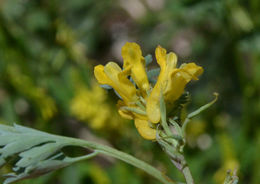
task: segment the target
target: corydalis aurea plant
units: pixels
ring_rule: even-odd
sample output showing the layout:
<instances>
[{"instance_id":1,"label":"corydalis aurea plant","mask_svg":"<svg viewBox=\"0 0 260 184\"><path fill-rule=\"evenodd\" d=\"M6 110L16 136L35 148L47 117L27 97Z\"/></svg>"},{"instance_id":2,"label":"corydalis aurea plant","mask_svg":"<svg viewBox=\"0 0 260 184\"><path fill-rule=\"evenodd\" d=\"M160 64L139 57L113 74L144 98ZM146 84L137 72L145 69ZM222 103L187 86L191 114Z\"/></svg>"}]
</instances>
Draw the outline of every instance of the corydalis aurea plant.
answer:
<instances>
[{"instance_id":1,"label":"corydalis aurea plant","mask_svg":"<svg viewBox=\"0 0 260 184\"><path fill-rule=\"evenodd\" d=\"M177 69L177 57L173 52L167 53L165 49L160 46L157 47L155 51L155 55L160 68L160 72L156 83L153 85L149 82L145 66L145 60L139 45L135 43L126 42L122 49L122 55L124 62L122 70L115 62L110 62L104 66L102 65L95 66L94 73L96 78L100 84L105 84L111 86L119 94L121 98L118 102L119 114L123 117L129 119L134 119L135 125L138 131L143 138L150 140L156 140L156 124L160 123L161 118L160 105L161 94L167 106L172 106L177 99L183 94L186 84L192 80L198 80L198 76L202 74L203 68L193 63L183 64Z\"/></svg>"},{"instance_id":2,"label":"corydalis aurea plant","mask_svg":"<svg viewBox=\"0 0 260 184\"><path fill-rule=\"evenodd\" d=\"M177 69L177 56L173 53L166 53L166 50L159 46L156 48L155 55L161 70L153 70L147 71L145 65L151 61L149 56L143 57L140 47L135 43L126 43L122 50L122 53L124 61L123 70L114 62L110 62L105 66L100 65L96 66L94 72L96 77L100 83L108 85L114 89L121 99L118 102L118 111L121 116L128 119L134 119L136 127L143 138L157 141L170 158L171 162L181 171L187 184L193 184L194 182L190 171L183 154L183 148L186 142L185 129L190 120L195 116L212 105L217 99L217 95L213 101L201 107L183 118L180 117L180 113L189 98L188 94L183 92L186 84L192 80L197 80L199 75L203 72L202 68L193 63L183 64ZM37 177L44 174L72 164L76 162L92 158L98 155L107 155L119 159L140 169L157 179L162 183L167 184L174 184L181 183L172 180L159 170L148 164L128 154L107 146L102 145L94 142L78 139L50 134L21 126L15 124L13 127L0 124L0 168L6 165L10 159L15 161L11 163L13 172L5 175L6 179L3 184L8 184L31 177ZM67 146L79 146L91 150L89 154L72 158L64 153L62 149ZM236 173L229 172L223 184L237 184L238 180ZM155 76L157 76L157 80L153 80Z\"/></svg>"},{"instance_id":3,"label":"corydalis aurea plant","mask_svg":"<svg viewBox=\"0 0 260 184\"><path fill-rule=\"evenodd\" d=\"M177 67L177 57L173 52L167 53L165 49L158 45L155 51L155 55L157 62L161 70L147 71L146 64L150 62L148 57L144 58L139 45L135 43L131 43L127 42L122 48L123 66L123 70L114 62L108 62L105 66L99 65L95 67L94 72L96 78L100 84L112 87L121 99L118 102L118 113L124 118L133 119L136 127L140 135L147 140L156 140L169 157L177 169L182 172L187 184L193 184L194 181L183 154L183 149L186 142L185 128L192 118L216 102L218 94L214 93L216 97L213 101L201 107L195 111L189 114L184 118L180 117L183 106L189 101L189 94L184 92L185 86L192 80L198 80L198 78L203 72L203 68L193 63L185 63ZM236 180L225 180L233 184L239 182L236 177L230 177ZM153 77L158 77L155 81Z\"/></svg>"}]
</instances>

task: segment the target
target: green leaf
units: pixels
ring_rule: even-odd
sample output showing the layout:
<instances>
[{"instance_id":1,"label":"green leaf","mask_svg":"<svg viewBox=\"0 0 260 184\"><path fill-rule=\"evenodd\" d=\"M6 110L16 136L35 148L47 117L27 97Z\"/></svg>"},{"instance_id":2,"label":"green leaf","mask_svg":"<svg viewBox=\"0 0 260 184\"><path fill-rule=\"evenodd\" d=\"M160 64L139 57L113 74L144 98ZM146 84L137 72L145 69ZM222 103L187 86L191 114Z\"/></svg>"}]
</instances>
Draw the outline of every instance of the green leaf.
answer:
<instances>
[{"instance_id":1,"label":"green leaf","mask_svg":"<svg viewBox=\"0 0 260 184\"><path fill-rule=\"evenodd\" d=\"M177 122L172 119L169 119L169 122L173 125L175 130L176 130L177 134L178 135L182 137L183 137L182 130L182 129Z\"/></svg>"},{"instance_id":2,"label":"green leaf","mask_svg":"<svg viewBox=\"0 0 260 184\"><path fill-rule=\"evenodd\" d=\"M6 163L6 161L2 158L0 158L0 168L4 166Z\"/></svg>"},{"instance_id":3,"label":"green leaf","mask_svg":"<svg viewBox=\"0 0 260 184\"><path fill-rule=\"evenodd\" d=\"M27 151L25 151L19 154L19 155L21 158L16 164L16 166L21 167L27 167L47 158L53 154L53 152L55 152L59 150L61 146L57 143L49 143L41 146L38 146L34 147Z\"/></svg>"},{"instance_id":4,"label":"green leaf","mask_svg":"<svg viewBox=\"0 0 260 184\"><path fill-rule=\"evenodd\" d=\"M148 55L144 57L145 61L145 65L147 66L148 65L152 62L153 58L152 60L152 56L153 55L149 54Z\"/></svg>"},{"instance_id":5,"label":"green leaf","mask_svg":"<svg viewBox=\"0 0 260 184\"><path fill-rule=\"evenodd\" d=\"M190 119L197 115L203 111L207 109L211 106L217 101L218 97L218 93L214 93L215 98L210 102L204 105L198 109L188 115L189 120Z\"/></svg>"},{"instance_id":6,"label":"green leaf","mask_svg":"<svg viewBox=\"0 0 260 184\"><path fill-rule=\"evenodd\" d=\"M6 125L0 125L0 167L4 166L7 162L7 158L16 158L17 162L13 164L13 173L10 173L3 176L7 178L3 184L8 184L27 178L35 177L58 169L66 166L78 161L89 158L96 155L99 152L94 152L88 155L79 157L72 158L65 155L61 150L63 147L73 145L72 142L62 138L58 136L53 135L43 132L21 126L15 124L14 127L4 126Z\"/></svg>"},{"instance_id":7,"label":"green leaf","mask_svg":"<svg viewBox=\"0 0 260 184\"><path fill-rule=\"evenodd\" d=\"M153 68L155 69L148 70L147 73L148 79L150 83L155 84L157 80L157 78L160 72L160 68Z\"/></svg>"},{"instance_id":8,"label":"green leaf","mask_svg":"<svg viewBox=\"0 0 260 184\"><path fill-rule=\"evenodd\" d=\"M38 137L34 136L28 137L25 143L24 139L23 141L24 135L21 136L21 135L14 134L15 137L13 138L8 137L10 136L3 136L3 140L5 140L5 142L8 138L10 139L9 142L6 142L5 147L1 149L0 148L1 157L5 158L12 155L20 152L27 149L31 148L31 147L45 142L49 140L46 138L42 138L41 140L37 140ZM2 140L2 135L1 138Z\"/></svg>"},{"instance_id":9,"label":"green leaf","mask_svg":"<svg viewBox=\"0 0 260 184\"><path fill-rule=\"evenodd\" d=\"M218 93L213 93L215 97L212 101L204 105L198 109L189 114L186 118L183 124L182 129L182 130L184 137L186 136L185 133L186 128L190 121L190 119L191 119L195 116L202 112L203 111L207 109L211 106L217 101L218 97Z\"/></svg>"},{"instance_id":10,"label":"green leaf","mask_svg":"<svg viewBox=\"0 0 260 184\"><path fill-rule=\"evenodd\" d=\"M116 158L141 169L165 184L174 184L175 182L170 179L160 171L148 164L130 155L107 146L84 140L61 136L50 134L14 124L13 127L0 124L0 167L4 166L8 161L10 157L17 162L11 164L13 172L3 175L6 179L3 184L7 184L28 178L37 177L44 174L67 166L79 161L85 160L94 157L99 153ZM94 151L91 153L83 156L71 157L62 152L62 148L67 146L79 146Z\"/></svg>"},{"instance_id":11,"label":"green leaf","mask_svg":"<svg viewBox=\"0 0 260 184\"><path fill-rule=\"evenodd\" d=\"M166 107L163 95L161 93L160 100L160 110L161 118L162 122L167 123L166 120L167 122L166 117Z\"/></svg>"},{"instance_id":12,"label":"green leaf","mask_svg":"<svg viewBox=\"0 0 260 184\"><path fill-rule=\"evenodd\" d=\"M164 129L166 134L168 137L172 137L173 135L173 134L169 128L167 121L166 112L166 106L163 95L162 94L161 92L160 103L160 108L161 120L161 124L163 128Z\"/></svg>"},{"instance_id":13,"label":"green leaf","mask_svg":"<svg viewBox=\"0 0 260 184\"><path fill-rule=\"evenodd\" d=\"M108 90L112 89L112 87L108 85L104 84L105 85L100 85L100 87L105 89Z\"/></svg>"}]
</instances>

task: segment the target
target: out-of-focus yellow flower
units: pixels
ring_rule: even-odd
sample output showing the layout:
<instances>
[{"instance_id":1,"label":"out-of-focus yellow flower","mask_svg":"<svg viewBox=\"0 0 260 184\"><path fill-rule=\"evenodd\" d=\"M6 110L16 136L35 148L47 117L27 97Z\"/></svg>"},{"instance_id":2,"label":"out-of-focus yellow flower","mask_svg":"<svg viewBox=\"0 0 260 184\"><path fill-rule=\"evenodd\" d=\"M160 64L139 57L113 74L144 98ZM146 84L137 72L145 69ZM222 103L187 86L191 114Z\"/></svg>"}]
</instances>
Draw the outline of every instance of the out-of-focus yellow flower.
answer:
<instances>
[{"instance_id":1,"label":"out-of-focus yellow flower","mask_svg":"<svg viewBox=\"0 0 260 184\"><path fill-rule=\"evenodd\" d=\"M39 112L41 116L44 120L49 120L56 114L57 110L57 108L54 99L46 93L45 89L41 87L39 87L34 84L32 79L21 71L18 65L13 64L9 64L7 70L8 76L11 83L16 89L18 91L32 101L36 107L36 108Z\"/></svg>"},{"instance_id":2,"label":"out-of-focus yellow flower","mask_svg":"<svg viewBox=\"0 0 260 184\"><path fill-rule=\"evenodd\" d=\"M79 119L79 120L88 122L93 129L99 129L104 127L106 123L107 121L108 123L111 113L110 107L106 102L105 104L106 96L104 90L99 87L100 86L96 84L90 89L89 89L85 87L80 87L80 88L76 90L76 94L74 98L72 99L71 104L71 113Z\"/></svg>"},{"instance_id":3,"label":"out-of-focus yellow flower","mask_svg":"<svg viewBox=\"0 0 260 184\"><path fill-rule=\"evenodd\" d=\"M226 160L221 168L219 169L218 170L214 175L214 179L217 184L222 184L226 176L228 170L235 171L237 171L239 169L239 165L238 161L234 158L232 159Z\"/></svg>"},{"instance_id":4,"label":"out-of-focus yellow flower","mask_svg":"<svg viewBox=\"0 0 260 184\"><path fill-rule=\"evenodd\" d=\"M123 118L135 120L135 125L141 136L148 140L152 140L156 138L156 131L155 126L151 123L158 123L160 120L160 108L159 104L161 95L162 93L167 104L172 103L179 98L184 91L186 84L193 79L197 80L197 78L203 71L202 67L200 67L193 63L183 64L180 68L176 68L177 60L177 56L173 53L166 54L166 50L159 46L157 47L155 52L157 61L161 69L157 82L153 88L148 79L145 67L144 59L140 46L135 43L131 43L127 42L122 49L122 54L124 62L123 71L115 62L109 62L106 66L99 65L94 68L94 73L99 83L109 85L119 94L122 99L118 101L118 108L119 113ZM129 76L133 79L133 82L130 81ZM136 83L137 89L135 86Z\"/></svg>"},{"instance_id":5,"label":"out-of-focus yellow flower","mask_svg":"<svg viewBox=\"0 0 260 184\"><path fill-rule=\"evenodd\" d=\"M183 64L179 67L181 68L176 68L177 60L177 56L171 52L167 54L165 49L159 46L157 46L155 53L157 62L160 66L161 70L157 81L150 95L147 100L147 113L149 120L153 123L158 123L160 120L160 107L159 105L161 92L163 95L166 103L172 103L179 98L184 91L185 86L189 81L193 79L198 80L197 76L199 76L203 71L202 67L198 66L195 63Z\"/></svg>"},{"instance_id":6,"label":"out-of-focus yellow flower","mask_svg":"<svg viewBox=\"0 0 260 184\"><path fill-rule=\"evenodd\" d=\"M225 133L221 135L218 138L220 146L222 158L222 167L218 169L218 170L214 175L214 179L216 183L223 183L224 180L226 176L227 171L229 170L233 171L238 170L240 166L239 163L236 158L234 150L234 146L231 138Z\"/></svg>"}]
</instances>

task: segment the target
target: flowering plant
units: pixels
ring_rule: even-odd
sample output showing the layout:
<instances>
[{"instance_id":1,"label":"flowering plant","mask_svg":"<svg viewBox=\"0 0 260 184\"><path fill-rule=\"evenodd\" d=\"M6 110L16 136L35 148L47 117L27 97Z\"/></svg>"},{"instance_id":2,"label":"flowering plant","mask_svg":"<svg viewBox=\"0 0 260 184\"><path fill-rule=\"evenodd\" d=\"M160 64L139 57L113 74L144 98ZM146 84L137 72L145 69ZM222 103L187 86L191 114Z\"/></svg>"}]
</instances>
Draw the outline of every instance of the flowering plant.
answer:
<instances>
[{"instance_id":1,"label":"flowering plant","mask_svg":"<svg viewBox=\"0 0 260 184\"><path fill-rule=\"evenodd\" d=\"M149 81L145 67L145 61L140 48L136 43L131 43L127 42L122 49L122 54L124 61L123 71L115 62L109 62L106 66L100 65L95 67L94 73L99 83L112 86L121 99L118 102L118 111L121 116L128 119L134 119L136 127L142 137L149 140L156 140L156 126L161 120L160 103L161 95L167 106L173 106L174 102L183 94L186 84L193 79L198 81L198 77L203 71L202 67L198 66L194 63L182 64L180 68L176 68L177 62L177 56L172 52L167 54L165 49L160 46L157 47L155 53L157 62L160 66L160 72L156 83L153 88ZM129 75L131 79L128 79Z\"/></svg>"},{"instance_id":2,"label":"flowering plant","mask_svg":"<svg viewBox=\"0 0 260 184\"><path fill-rule=\"evenodd\" d=\"M183 64L177 68L177 57L173 52L167 53L165 49L158 45L155 51L155 55L160 69L147 70L147 66L151 61L151 55L143 57L139 44L127 42L122 49L122 54L124 62L122 70L116 62L110 62L104 66L100 65L96 66L94 70L94 74L99 83L108 88L113 88L120 99L117 104L119 114L124 118L134 120L135 126L142 137L147 140L151 140L157 142L168 156L177 169L184 175L185 183L190 184L194 183L193 177L183 154L183 149L186 143L186 135L185 131L186 127L192 118L215 103L218 95L214 93L215 99L184 117L179 116L184 106L190 99L189 93L185 92L185 86L192 80L198 80L198 78L203 72L203 68L193 63ZM107 146L88 141L66 137L53 135L16 125L12 127L0 125L0 166L5 165L10 157L18 157L13 166L14 173L7 174L5 184L11 183L23 179L38 176L46 173L69 165L76 162L94 157L99 154L104 154L121 160L143 170L163 183L168 184L180 183L173 180L152 166L130 155ZM80 146L92 150L92 152L86 155L72 158L66 155L61 149L67 146ZM238 179L235 173L228 172L224 184L236 184Z\"/></svg>"}]
</instances>

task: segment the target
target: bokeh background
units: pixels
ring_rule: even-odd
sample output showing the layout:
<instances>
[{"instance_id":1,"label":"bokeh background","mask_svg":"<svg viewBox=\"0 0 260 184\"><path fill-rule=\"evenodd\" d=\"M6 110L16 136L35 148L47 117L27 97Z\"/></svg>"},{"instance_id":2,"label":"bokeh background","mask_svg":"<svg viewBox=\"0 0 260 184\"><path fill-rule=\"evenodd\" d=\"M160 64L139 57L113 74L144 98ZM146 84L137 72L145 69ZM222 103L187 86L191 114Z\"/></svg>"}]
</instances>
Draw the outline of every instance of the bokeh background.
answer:
<instances>
[{"instance_id":1,"label":"bokeh background","mask_svg":"<svg viewBox=\"0 0 260 184\"><path fill-rule=\"evenodd\" d=\"M158 44L178 54L179 63L194 61L204 67L205 71L200 80L189 85L187 89L192 95L192 101L187 108L188 113L213 99L213 91L220 94L218 102L212 107L195 118L188 128L188 144L186 148L186 156L196 182L202 184L221 184L227 169L237 169L242 184L260 184L260 14L260 0L254 0L97 0L40 0L36 1L22 0L0 0L0 123L10 125L14 122L52 133L96 141L116 148L131 154L152 164L175 179L182 181L182 177L155 143L142 139L134 127L133 122L124 120L117 114L116 105L117 97L110 91L100 89L93 76L93 67L98 64L104 64L111 60L122 64L121 47L127 41L134 41L141 45L144 55L150 54L154 55L154 50ZM157 184L157 181L140 170L119 161L105 157L98 157L91 160L77 164L39 178L18 182L22 184L87 184L137 184L146 183ZM70 154L82 153L82 150L71 149ZM11 168L5 167L0 174L6 173Z\"/></svg>"}]
</instances>

